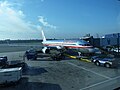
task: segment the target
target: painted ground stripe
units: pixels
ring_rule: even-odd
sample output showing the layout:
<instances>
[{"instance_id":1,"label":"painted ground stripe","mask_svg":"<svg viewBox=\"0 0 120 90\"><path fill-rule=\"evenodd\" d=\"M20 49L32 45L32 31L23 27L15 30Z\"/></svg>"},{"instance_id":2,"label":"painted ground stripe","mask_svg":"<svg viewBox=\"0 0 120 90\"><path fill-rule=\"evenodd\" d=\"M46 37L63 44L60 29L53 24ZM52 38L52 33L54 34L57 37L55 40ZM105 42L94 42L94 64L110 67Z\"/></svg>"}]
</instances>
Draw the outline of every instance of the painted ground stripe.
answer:
<instances>
[{"instance_id":1,"label":"painted ground stripe","mask_svg":"<svg viewBox=\"0 0 120 90\"><path fill-rule=\"evenodd\" d=\"M80 66L78 66L75 64L68 62L68 64L69 64L76 67L84 70L95 74L99 76L103 77L110 80L111 78L107 76L100 74L90 70Z\"/></svg>"},{"instance_id":2,"label":"painted ground stripe","mask_svg":"<svg viewBox=\"0 0 120 90\"><path fill-rule=\"evenodd\" d=\"M70 58L76 59L76 56L72 56L67 54L63 54L66 56Z\"/></svg>"},{"instance_id":3,"label":"painted ground stripe","mask_svg":"<svg viewBox=\"0 0 120 90\"><path fill-rule=\"evenodd\" d=\"M105 83L109 82L113 80L115 80L119 78L120 78L120 76L112 78L111 79L100 82L86 87L79 90L83 90L91 88Z\"/></svg>"},{"instance_id":4,"label":"painted ground stripe","mask_svg":"<svg viewBox=\"0 0 120 90\"><path fill-rule=\"evenodd\" d=\"M77 59L78 60L88 62L92 62L90 60L82 58L80 59L75 56L70 55L66 54L63 54L66 56L70 58Z\"/></svg>"},{"instance_id":5,"label":"painted ground stripe","mask_svg":"<svg viewBox=\"0 0 120 90\"><path fill-rule=\"evenodd\" d=\"M90 60L81 58L80 60L83 61L88 62L92 62Z\"/></svg>"}]
</instances>

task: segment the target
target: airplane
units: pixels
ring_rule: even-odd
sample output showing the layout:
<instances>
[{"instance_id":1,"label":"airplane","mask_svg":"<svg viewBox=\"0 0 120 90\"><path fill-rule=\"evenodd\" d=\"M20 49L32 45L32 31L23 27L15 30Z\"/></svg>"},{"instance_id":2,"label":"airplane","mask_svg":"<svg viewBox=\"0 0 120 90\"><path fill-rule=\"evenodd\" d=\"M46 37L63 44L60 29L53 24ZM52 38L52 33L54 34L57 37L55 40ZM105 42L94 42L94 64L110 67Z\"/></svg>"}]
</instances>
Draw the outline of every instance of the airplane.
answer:
<instances>
[{"instance_id":1,"label":"airplane","mask_svg":"<svg viewBox=\"0 0 120 90\"><path fill-rule=\"evenodd\" d=\"M44 46L43 50L42 48L43 53L47 53L48 52L50 48L55 47L58 49L63 49L61 48L70 49L74 49L78 51L79 52L86 54L91 54L95 53L95 49L92 45L91 46L89 42L82 40L46 40L46 38L44 34L43 30L41 30L43 40L42 43Z\"/></svg>"}]
</instances>

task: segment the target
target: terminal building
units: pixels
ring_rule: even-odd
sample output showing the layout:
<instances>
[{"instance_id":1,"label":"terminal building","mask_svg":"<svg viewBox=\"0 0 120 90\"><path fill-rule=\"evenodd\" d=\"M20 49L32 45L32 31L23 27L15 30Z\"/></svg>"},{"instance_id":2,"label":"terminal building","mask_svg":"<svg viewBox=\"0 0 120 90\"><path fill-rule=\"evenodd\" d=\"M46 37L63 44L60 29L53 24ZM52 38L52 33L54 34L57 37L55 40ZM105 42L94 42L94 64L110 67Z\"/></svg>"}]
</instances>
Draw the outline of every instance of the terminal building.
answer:
<instances>
[{"instance_id":1,"label":"terminal building","mask_svg":"<svg viewBox=\"0 0 120 90\"><path fill-rule=\"evenodd\" d=\"M100 46L103 46L101 47L106 46L120 46L120 33L115 33L113 34L108 34L104 36L101 38L100 39Z\"/></svg>"},{"instance_id":2,"label":"terminal building","mask_svg":"<svg viewBox=\"0 0 120 90\"><path fill-rule=\"evenodd\" d=\"M92 37L85 39L84 37L84 40L89 41L92 46L93 44L93 46L98 48L102 50L108 51L109 52L113 52L115 56L116 55L119 55L120 53L119 54L120 50L120 33L115 33L111 34L107 34L100 38L93 38L93 36L90 36Z\"/></svg>"},{"instance_id":3,"label":"terminal building","mask_svg":"<svg viewBox=\"0 0 120 90\"><path fill-rule=\"evenodd\" d=\"M120 46L120 33L115 33L113 34L107 34L100 38L93 38L93 36L91 36L88 38L87 39L85 38L83 39L90 42L90 44L96 47L100 47L113 46Z\"/></svg>"}]
</instances>

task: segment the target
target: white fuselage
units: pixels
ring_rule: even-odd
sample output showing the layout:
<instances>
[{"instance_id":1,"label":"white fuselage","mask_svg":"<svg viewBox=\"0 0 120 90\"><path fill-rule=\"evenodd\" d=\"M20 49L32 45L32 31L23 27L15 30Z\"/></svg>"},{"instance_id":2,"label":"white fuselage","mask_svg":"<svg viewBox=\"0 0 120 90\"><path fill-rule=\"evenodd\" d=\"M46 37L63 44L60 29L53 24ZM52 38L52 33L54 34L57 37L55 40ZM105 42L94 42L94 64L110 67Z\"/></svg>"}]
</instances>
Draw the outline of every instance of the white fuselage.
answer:
<instances>
[{"instance_id":1,"label":"white fuselage","mask_svg":"<svg viewBox=\"0 0 120 90\"><path fill-rule=\"evenodd\" d=\"M42 42L44 46L49 47L65 47L71 49L77 49L81 52L86 53L94 53L94 49L93 46L92 46L87 42L83 40L49 40L47 41L48 40Z\"/></svg>"}]
</instances>

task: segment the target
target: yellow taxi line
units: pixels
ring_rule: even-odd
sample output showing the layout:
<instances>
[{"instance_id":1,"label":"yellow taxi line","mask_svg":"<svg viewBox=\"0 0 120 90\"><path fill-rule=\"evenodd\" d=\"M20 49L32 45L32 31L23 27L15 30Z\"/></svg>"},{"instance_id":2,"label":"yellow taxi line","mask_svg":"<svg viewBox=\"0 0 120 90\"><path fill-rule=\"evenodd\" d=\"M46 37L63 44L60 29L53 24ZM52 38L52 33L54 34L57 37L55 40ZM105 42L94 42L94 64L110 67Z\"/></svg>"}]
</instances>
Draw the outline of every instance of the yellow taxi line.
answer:
<instances>
[{"instance_id":1,"label":"yellow taxi line","mask_svg":"<svg viewBox=\"0 0 120 90\"><path fill-rule=\"evenodd\" d=\"M64 55L67 56L67 57L79 60L87 62L91 62L91 60L82 58L78 58L78 57L66 54Z\"/></svg>"}]
</instances>

